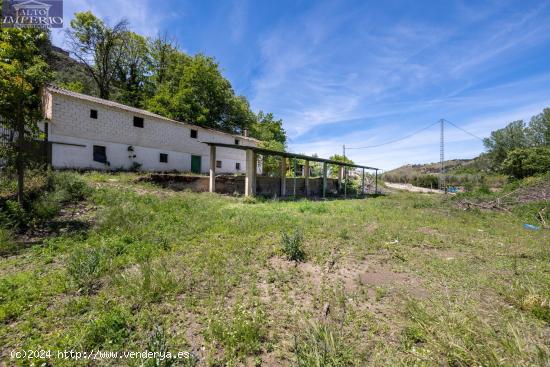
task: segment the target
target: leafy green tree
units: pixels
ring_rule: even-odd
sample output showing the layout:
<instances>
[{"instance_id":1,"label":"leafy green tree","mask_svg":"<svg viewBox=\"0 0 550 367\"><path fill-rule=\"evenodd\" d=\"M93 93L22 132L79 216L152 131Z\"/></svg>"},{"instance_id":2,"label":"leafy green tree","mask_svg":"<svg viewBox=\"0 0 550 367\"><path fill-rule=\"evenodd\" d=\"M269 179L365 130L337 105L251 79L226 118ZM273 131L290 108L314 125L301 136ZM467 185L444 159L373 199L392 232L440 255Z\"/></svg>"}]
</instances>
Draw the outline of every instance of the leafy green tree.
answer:
<instances>
[{"instance_id":1,"label":"leafy green tree","mask_svg":"<svg viewBox=\"0 0 550 367\"><path fill-rule=\"evenodd\" d=\"M516 162L521 154L525 154L526 150L520 150L526 148L544 146L550 144L550 108L545 108L543 112L532 117L528 125L521 120L510 123L506 127L492 132L489 138L484 139L484 144L487 150L487 156L491 163L492 169L496 171L503 169L503 163L513 150L520 149L512 159ZM512 161L507 162L507 170L509 170Z\"/></svg>"},{"instance_id":2,"label":"leafy green tree","mask_svg":"<svg viewBox=\"0 0 550 367\"><path fill-rule=\"evenodd\" d=\"M488 152L488 155L492 163L494 169L498 169L501 163L506 159L508 152L516 148L523 148L529 145L526 135L526 128L525 124L521 119L510 123L504 128L492 132L490 137L483 140L484 144Z\"/></svg>"},{"instance_id":3,"label":"leafy green tree","mask_svg":"<svg viewBox=\"0 0 550 367\"><path fill-rule=\"evenodd\" d=\"M23 204L24 194L24 180L25 170L28 160L28 151L25 147L40 133L37 124L43 118L41 103L40 89L50 77L49 69L43 54L44 45L50 43L46 33L36 29L14 29L0 29L0 123L3 127L15 131L15 140L2 147L2 159L8 163L14 165L17 173L18 181L17 195L19 203Z\"/></svg>"},{"instance_id":4,"label":"leafy green tree","mask_svg":"<svg viewBox=\"0 0 550 367\"><path fill-rule=\"evenodd\" d=\"M117 99L122 103L140 108L144 106L147 85L149 78L151 63L150 55L147 41L145 37L132 32L127 32L125 39L125 43L120 61L117 67L117 85L119 88L119 96Z\"/></svg>"},{"instance_id":5,"label":"leafy green tree","mask_svg":"<svg viewBox=\"0 0 550 367\"><path fill-rule=\"evenodd\" d=\"M250 135L253 137L263 141L276 141L282 144L285 149L287 140L286 132L282 126L282 120L276 120L271 112L266 114L261 110L256 116L256 121L252 125L250 129Z\"/></svg>"},{"instance_id":6,"label":"leafy green tree","mask_svg":"<svg viewBox=\"0 0 550 367\"><path fill-rule=\"evenodd\" d=\"M355 164L352 160L347 157L345 157L342 155L335 154L329 158L331 160L338 161L350 164ZM337 165L329 165L330 169L330 176L334 178L338 177L339 167L341 166Z\"/></svg>"},{"instance_id":7,"label":"leafy green tree","mask_svg":"<svg viewBox=\"0 0 550 367\"><path fill-rule=\"evenodd\" d=\"M529 148L517 148L511 151L502 164L502 170L506 173L517 178L522 178L538 174L550 172L550 145L544 146Z\"/></svg>"},{"instance_id":8,"label":"leafy green tree","mask_svg":"<svg viewBox=\"0 0 550 367\"><path fill-rule=\"evenodd\" d=\"M550 145L550 108L545 108L541 113L532 117L526 130L526 135L530 146L537 146Z\"/></svg>"},{"instance_id":9,"label":"leafy green tree","mask_svg":"<svg viewBox=\"0 0 550 367\"><path fill-rule=\"evenodd\" d=\"M96 84L101 98L109 99L113 85L116 79L118 68L125 53L128 32L127 31L128 24L126 20L122 20L111 27L98 18L89 11L76 13L74 18L70 23L70 27L66 32L68 42L72 53L77 60L83 63Z\"/></svg>"},{"instance_id":10,"label":"leafy green tree","mask_svg":"<svg viewBox=\"0 0 550 367\"><path fill-rule=\"evenodd\" d=\"M179 84L179 79L178 75L174 73L174 68L178 63L178 59L180 59L183 55L186 62L190 58L178 51L176 43L170 39L166 33L148 41L149 42L148 49L149 49L151 65L151 79L153 87L156 90L170 78L176 77Z\"/></svg>"},{"instance_id":11,"label":"leafy green tree","mask_svg":"<svg viewBox=\"0 0 550 367\"><path fill-rule=\"evenodd\" d=\"M260 140L260 146L267 149L279 151L286 151L286 142L287 140L286 133L282 126L282 120L276 120L271 112L266 114L261 110L255 117L253 122L250 127L250 136ZM281 158L270 156L265 156L262 161L264 174L272 176L276 176L280 175L279 168Z\"/></svg>"},{"instance_id":12,"label":"leafy green tree","mask_svg":"<svg viewBox=\"0 0 550 367\"><path fill-rule=\"evenodd\" d=\"M200 54L190 57L180 54L175 59L175 65L168 67L167 76L147 105L150 110L176 120L194 123L201 126L210 127L231 132L239 132L248 128L255 121L247 101L244 97L236 96L228 80L223 77L216 62L213 58Z\"/></svg>"}]
</instances>

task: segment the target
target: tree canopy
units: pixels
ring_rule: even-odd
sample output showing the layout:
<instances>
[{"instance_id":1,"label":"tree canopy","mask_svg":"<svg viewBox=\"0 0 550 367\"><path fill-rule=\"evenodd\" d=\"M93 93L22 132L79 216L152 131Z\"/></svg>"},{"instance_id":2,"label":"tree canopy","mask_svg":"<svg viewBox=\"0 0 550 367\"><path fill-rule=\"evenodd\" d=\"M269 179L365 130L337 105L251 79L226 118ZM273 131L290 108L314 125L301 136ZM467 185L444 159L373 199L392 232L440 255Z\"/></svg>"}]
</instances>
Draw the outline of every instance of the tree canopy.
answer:
<instances>
[{"instance_id":1,"label":"tree canopy","mask_svg":"<svg viewBox=\"0 0 550 367\"><path fill-rule=\"evenodd\" d=\"M484 139L484 144L487 150L487 156L490 160L492 169L496 171L500 171L518 177L545 171L548 170L547 161L543 156L548 153L547 147L550 146L550 108L546 108L540 114L533 116L527 125L523 120L514 121L510 123L505 127L492 132L489 138Z\"/></svg>"}]
</instances>

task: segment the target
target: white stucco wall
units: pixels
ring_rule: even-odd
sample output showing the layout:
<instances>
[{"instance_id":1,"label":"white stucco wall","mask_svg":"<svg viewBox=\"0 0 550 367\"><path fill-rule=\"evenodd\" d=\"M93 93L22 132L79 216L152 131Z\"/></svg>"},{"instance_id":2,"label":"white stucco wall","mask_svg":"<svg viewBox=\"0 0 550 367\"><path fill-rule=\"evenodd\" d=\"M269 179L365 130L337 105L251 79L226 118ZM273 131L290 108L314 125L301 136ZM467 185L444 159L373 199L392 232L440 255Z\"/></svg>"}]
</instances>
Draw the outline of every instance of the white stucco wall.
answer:
<instances>
[{"instance_id":1,"label":"white stucco wall","mask_svg":"<svg viewBox=\"0 0 550 367\"><path fill-rule=\"evenodd\" d=\"M52 143L52 164L53 168L129 169L134 161L143 165L141 170L154 171L191 171L191 155L201 156L201 172L208 172L210 148L204 142L216 142L234 144L238 138L241 145L255 146L257 142L245 138L176 122L114 107L51 92L49 119L49 139ZM245 172L245 152L241 150L222 148L217 148L217 160L222 161L222 169L218 168L217 172L224 173ZM93 161L93 145L105 146L109 166ZM133 125L134 116L143 117L144 127L140 128ZM168 163L160 163L160 153L168 153ZM98 110L98 119L90 118L90 109ZM198 131L197 139L189 137L191 128ZM236 162L241 163L240 171L236 171ZM134 152L127 151L129 146L134 147Z\"/></svg>"}]
</instances>

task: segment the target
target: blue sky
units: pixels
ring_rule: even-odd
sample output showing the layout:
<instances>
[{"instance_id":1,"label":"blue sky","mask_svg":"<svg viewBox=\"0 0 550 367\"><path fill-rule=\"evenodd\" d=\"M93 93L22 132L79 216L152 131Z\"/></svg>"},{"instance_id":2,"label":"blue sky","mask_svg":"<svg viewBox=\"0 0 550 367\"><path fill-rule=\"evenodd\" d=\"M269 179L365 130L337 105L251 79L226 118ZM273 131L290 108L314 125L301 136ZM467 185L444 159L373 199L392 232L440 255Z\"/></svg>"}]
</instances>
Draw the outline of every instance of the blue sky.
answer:
<instances>
[{"instance_id":1,"label":"blue sky","mask_svg":"<svg viewBox=\"0 0 550 367\"><path fill-rule=\"evenodd\" d=\"M181 49L192 54L201 52L215 57L236 91L249 99L253 109L271 112L283 120L290 139L289 151L326 156L341 152L343 143L350 147L374 145L407 135L441 118L445 118L481 137L515 119L527 119L550 105L550 1L269 1L93 0L65 0L65 22L67 26L74 11L90 10L113 23L123 17L128 19L134 31L150 36L166 31L176 39ZM389 169L408 163L434 162L439 160L439 129L435 126L409 139L379 148L349 151L349 156L358 163ZM479 140L450 127L446 130L446 158L472 158L484 149ZM53 42L62 46L62 33L56 30Z\"/></svg>"}]
</instances>

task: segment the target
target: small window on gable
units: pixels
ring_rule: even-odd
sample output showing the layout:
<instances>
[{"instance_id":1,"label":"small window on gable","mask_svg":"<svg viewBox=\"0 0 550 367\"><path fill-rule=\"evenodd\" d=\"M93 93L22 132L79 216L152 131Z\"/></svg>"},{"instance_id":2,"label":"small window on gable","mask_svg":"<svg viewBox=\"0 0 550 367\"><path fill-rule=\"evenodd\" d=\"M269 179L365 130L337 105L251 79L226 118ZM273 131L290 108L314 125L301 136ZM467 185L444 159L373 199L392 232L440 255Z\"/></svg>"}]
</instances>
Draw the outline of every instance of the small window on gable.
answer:
<instances>
[{"instance_id":1,"label":"small window on gable","mask_svg":"<svg viewBox=\"0 0 550 367\"><path fill-rule=\"evenodd\" d=\"M216 168L222 168L222 161L217 160L216 163Z\"/></svg>"},{"instance_id":2,"label":"small window on gable","mask_svg":"<svg viewBox=\"0 0 550 367\"><path fill-rule=\"evenodd\" d=\"M163 163L168 163L168 154L162 153L160 153L160 162Z\"/></svg>"},{"instance_id":3,"label":"small window on gable","mask_svg":"<svg viewBox=\"0 0 550 367\"><path fill-rule=\"evenodd\" d=\"M144 126L144 119L141 117L134 116L133 121L134 127L143 128Z\"/></svg>"},{"instance_id":4,"label":"small window on gable","mask_svg":"<svg viewBox=\"0 0 550 367\"><path fill-rule=\"evenodd\" d=\"M95 119L99 118L98 117L98 111L93 109L91 109L90 112L90 118Z\"/></svg>"},{"instance_id":5,"label":"small window on gable","mask_svg":"<svg viewBox=\"0 0 550 367\"><path fill-rule=\"evenodd\" d=\"M239 139L235 139L235 140L234 144L237 145L241 144L240 143L240 140Z\"/></svg>"},{"instance_id":6,"label":"small window on gable","mask_svg":"<svg viewBox=\"0 0 550 367\"><path fill-rule=\"evenodd\" d=\"M193 129L191 129L190 132L190 137L196 139L198 138L198 131Z\"/></svg>"},{"instance_id":7,"label":"small window on gable","mask_svg":"<svg viewBox=\"0 0 550 367\"><path fill-rule=\"evenodd\" d=\"M241 169L240 164L240 162L236 162L236 163L235 167L237 171Z\"/></svg>"},{"instance_id":8,"label":"small window on gable","mask_svg":"<svg viewBox=\"0 0 550 367\"><path fill-rule=\"evenodd\" d=\"M100 146L94 145L93 148L93 160L97 162L103 163L107 163L106 148L105 146Z\"/></svg>"}]
</instances>

